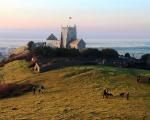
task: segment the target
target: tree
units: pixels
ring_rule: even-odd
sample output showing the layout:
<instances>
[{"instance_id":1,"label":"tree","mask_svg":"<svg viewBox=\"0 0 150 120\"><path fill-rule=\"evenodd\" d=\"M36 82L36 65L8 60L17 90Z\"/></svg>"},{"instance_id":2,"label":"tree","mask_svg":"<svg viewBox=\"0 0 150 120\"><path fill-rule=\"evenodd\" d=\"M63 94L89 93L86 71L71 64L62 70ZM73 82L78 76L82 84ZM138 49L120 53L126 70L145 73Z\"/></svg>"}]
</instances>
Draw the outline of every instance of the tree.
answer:
<instances>
[{"instance_id":1,"label":"tree","mask_svg":"<svg viewBox=\"0 0 150 120\"><path fill-rule=\"evenodd\" d=\"M75 57L79 56L79 50L77 49L71 49L61 48L58 48L54 49L54 52L56 57Z\"/></svg>"},{"instance_id":2,"label":"tree","mask_svg":"<svg viewBox=\"0 0 150 120\"><path fill-rule=\"evenodd\" d=\"M146 54L141 57L141 61L142 61L144 65L150 66L150 54Z\"/></svg>"},{"instance_id":3,"label":"tree","mask_svg":"<svg viewBox=\"0 0 150 120\"><path fill-rule=\"evenodd\" d=\"M82 57L93 58L99 58L101 54L101 52L97 49L91 48L86 49L80 50L80 54Z\"/></svg>"},{"instance_id":4,"label":"tree","mask_svg":"<svg viewBox=\"0 0 150 120\"><path fill-rule=\"evenodd\" d=\"M73 49L59 48L53 48L45 46L40 46L36 48L33 50L33 53L37 56L48 57L46 58L55 57L76 57L80 55L79 50L77 49Z\"/></svg>"},{"instance_id":5,"label":"tree","mask_svg":"<svg viewBox=\"0 0 150 120\"><path fill-rule=\"evenodd\" d=\"M54 56L53 53L53 49L51 47L43 46L38 46L40 47L36 47L33 51L33 54L37 56L47 57L51 57L49 56L53 57Z\"/></svg>"},{"instance_id":6,"label":"tree","mask_svg":"<svg viewBox=\"0 0 150 120\"><path fill-rule=\"evenodd\" d=\"M28 47L28 49L31 53L35 47L35 43L33 41L29 41L27 45Z\"/></svg>"},{"instance_id":7,"label":"tree","mask_svg":"<svg viewBox=\"0 0 150 120\"><path fill-rule=\"evenodd\" d=\"M101 58L105 59L109 59L118 58L119 55L117 51L113 49L108 48L106 49L102 49L101 52Z\"/></svg>"},{"instance_id":8,"label":"tree","mask_svg":"<svg viewBox=\"0 0 150 120\"><path fill-rule=\"evenodd\" d=\"M125 57L130 58L131 58L130 54L128 52L127 54L126 52Z\"/></svg>"}]
</instances>

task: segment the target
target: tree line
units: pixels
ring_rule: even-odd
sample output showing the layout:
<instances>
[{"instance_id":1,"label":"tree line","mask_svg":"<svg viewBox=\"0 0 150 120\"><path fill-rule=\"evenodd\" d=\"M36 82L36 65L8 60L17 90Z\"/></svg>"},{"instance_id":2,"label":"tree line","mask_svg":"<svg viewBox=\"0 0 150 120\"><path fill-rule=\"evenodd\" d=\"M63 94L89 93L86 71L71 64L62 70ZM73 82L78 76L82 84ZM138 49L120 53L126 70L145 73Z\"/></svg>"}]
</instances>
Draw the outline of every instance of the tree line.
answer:
<instances>
[{"instance_id":1,"label":"tree line","mask_svg":"<svg viewBox=\"0 0 150 120\"><path fill-rule=\"evenodd\" d=\"M32 41L31 40L28 44L28 48L30 52L36 56L40 56L48 58L53 57L79 57L90 58L97 59L95 58L108 59L116 59L120 56L118 52L116 50L109 48L104 49L100 50L95 48L89 48L78 50L79 49L74 49L58 48L53 48L46 46L40 46L36 47L34 42ZM150 54L146 54L142 56L140 60L142 65L146 66L150 66ZM131 55L128 53L127 53L123 56L127 58L131 58Z\"/></svg>"},{"instance_id":2,"label":"tree line","mask_svg":"<svg viewBox=\"0 0 150 120\"><path fill-rule=\"evenodd\" d=\"M113 49L109 48L100 50L95 48L80 49L82 50L72 48L68 49L64 48L52 48L48 46L40 46L36 47L33 42L32 41L28 43L28 48L30 52L36 56L40 56L48 58L53 57L79 57L94 58L103 58L107 59L112 58L118 58L119 55L117 51Z\"/></svg>"}]
</instances>

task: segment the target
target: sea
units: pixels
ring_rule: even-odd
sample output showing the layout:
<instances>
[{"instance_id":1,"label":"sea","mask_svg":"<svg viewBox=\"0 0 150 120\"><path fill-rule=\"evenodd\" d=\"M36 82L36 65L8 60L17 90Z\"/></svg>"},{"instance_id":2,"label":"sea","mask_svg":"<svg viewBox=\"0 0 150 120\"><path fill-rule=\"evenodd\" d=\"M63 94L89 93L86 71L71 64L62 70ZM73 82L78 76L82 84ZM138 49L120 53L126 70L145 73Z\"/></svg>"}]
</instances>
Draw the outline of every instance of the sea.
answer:
<instances>
[{"instance_id":1,"label":"sea","mask_svg":"<svg viewBox=\"0 0 150 120\"><path fill-rule=\"evenodd\" d=\"M120 55L123 55L128 52L132 56L138 58L145 54L150 53L150 39L85 39L88 48L96 48L101 49L108 48L112 48L116 50L117 50ZM0 53L4 54L2 55L7 55L9 51L13 48L15 48L26 45L28 42L29 41L40 42L44 42L47 40L43 39L29 39L31 38L25 39L19 39L13 38L9 39L4 38L0 38Z\"/></svg>"}]
</instances>

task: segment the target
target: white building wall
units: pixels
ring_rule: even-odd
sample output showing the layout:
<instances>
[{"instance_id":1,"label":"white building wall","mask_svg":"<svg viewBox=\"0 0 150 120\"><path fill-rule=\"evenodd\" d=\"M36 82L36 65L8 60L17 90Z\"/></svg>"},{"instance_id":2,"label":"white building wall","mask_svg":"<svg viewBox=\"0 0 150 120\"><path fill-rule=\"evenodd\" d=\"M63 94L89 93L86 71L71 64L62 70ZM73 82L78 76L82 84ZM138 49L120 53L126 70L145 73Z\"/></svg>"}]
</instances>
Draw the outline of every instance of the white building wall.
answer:
<instances>
[{"instance_id":1,"label":"white building wall","mask_svg":"<svg viewBox=\"0 0 150 120\"><path fill-rule=\"evenodd\" d=\"M68 27L62 27L61 30L61 47L66 48L68 35Z\"/></svg>"},{"instance_id":2,"label":"white building wall","mask_svg":"<svg viewBox=\"0 0 150 120\"><path fill-rule=\"evenodd\" d=\"M60 48L60 41L58 40L47 40L46 45L47 46L54 48Z\"/></svg>"},{"instance_id":3,"label":"white building wall","mask_svg":"<svg viewBox=\"0 0 150 120\"><path fill-rule=\"evenodd\" d=\"M61 44L63 45L60 45L64 48L68 47L67 46L67 43L73 40L76 40L77 38L77 33L76 26L72 27L70 26L66 26L68 27L62 27L61 30Z\"/></svg>"}]
</instances>

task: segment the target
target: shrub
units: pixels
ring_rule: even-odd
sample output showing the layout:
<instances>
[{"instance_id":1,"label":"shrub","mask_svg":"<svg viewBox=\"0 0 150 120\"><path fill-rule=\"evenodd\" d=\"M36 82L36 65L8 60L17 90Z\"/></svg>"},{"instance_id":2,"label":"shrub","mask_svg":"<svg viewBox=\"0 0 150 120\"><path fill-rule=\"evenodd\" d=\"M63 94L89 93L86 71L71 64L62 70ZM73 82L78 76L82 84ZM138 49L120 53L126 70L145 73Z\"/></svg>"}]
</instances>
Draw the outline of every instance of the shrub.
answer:
<instances>
[{"instance_id":1,"label":"shrub","mask_svg":"<svg viewBox=\"0 0 150 120\"><path fill-rule=\"evenodd\" d=\"M56 57L75 57L79 56L79 50L77 49L70 49L60 48L56 48L55 50L54 48L54 53Z\"/></svg>"},{"instance_id":2,"label":"shrub","mask_svg":"<svg viewBox=\"0 0 150 120\"><path fill-rule=\"evenodd\" d=\"M33 50L33 54L35 54L37 56L41 56L46 57L53 56L53 51L51 47L49 47L43 46L45 47L41 46L39 47L38 47Z\"/></svg>"},{"instance_id":3,"label":"shrub","mask_svg":"<svg viewBox=\"0 0 150 120\"><path fill-rule=\"evenodd\" d=\"M117 51L113 49L108 48L106 49L102 49L101 54L101 58L106 59L118 58L119 55Z\"/></svg>"},{"instance_id":4,"label":"shrub","mask_svg":"<svg viewBox=\"0 0 150 120\"><path fill-rule=\"evenodd\" d=\"M31 53L35 47L35 43L33 41L29 41L27 45L28 47L28 49Z\"/></svg>"},{"instance_id":5,"label":"shrub","mask_svg":"<svg viewBox=\"0 0 150 120\"><path fill-rule=\"evenodd\" d=\"M74 49L58 48L53 48L45 46L42 46L35 48L33 52L33 54L37 55L35 56L40 56L48 58L53 57L75 57L79 56L83 57L90 58L94 59L99 58L101 57L106 59L107 58L118 58L119 54L118 56L118 52L113 49L104 49L101 51L100 51L97 49L92 48L84 49L83 49L79 51L78 49Z\"/></svg>"},{"instance_id":6,"label":"shrub","mask_svg":"<svg viewBox=\"0 0 150 120\"><path fill-rule=\"evenodd\" d=\"M33 53L37 56L48 57L46 58L53 57L74 57L79 56L79 50L77 49L73 49L59 48L53 48L45 46L43 47L39 47L35 48Z\"/></svg>"},{"instance_id":7,"label":"shrub","mask_svg":"<svg viewBox=\"0 0 150 120\"><path fill-rule=\"evenodd\" d=\"M144 65L150 66L150 54L146 54L141 57L141 61L142 61Z\"/></svg>"},{"instance_id":8,"label":"shrub","mask_svg":"<svg viewBox=\"0 0 150 120\"><path fill-rule=\"evenodd\" d=\"M131 58L130 54L128 52L127 54L126 52L125 57L130 58Z\"/></svg>"},{"instance_id":9,"label":"shrub","mask_svg":"<svg viewBox=\"0 0 150 120\"><path fill-rule=\"evenodd\" d=\"M88 49L84 49L80 50L80 54L82 57L93 58L99 58L101 56L101 52L97 49L89 48Z\"/></svg>"},{"instance_id":10,"label":"shrub","mask_svg":"<svg viewBox=\"0 0 150 120\"><path fill-rule=\"evenodd\" d=\"M31 91L32 89L32 85L30 84L24 84L20 85L14 84L4 84L0 85L0 98L7 98L19 96Z\"/></svg>"}]
</instances>

